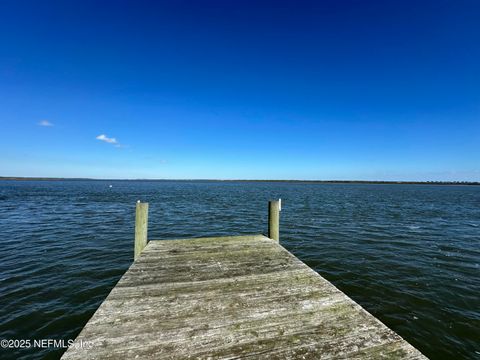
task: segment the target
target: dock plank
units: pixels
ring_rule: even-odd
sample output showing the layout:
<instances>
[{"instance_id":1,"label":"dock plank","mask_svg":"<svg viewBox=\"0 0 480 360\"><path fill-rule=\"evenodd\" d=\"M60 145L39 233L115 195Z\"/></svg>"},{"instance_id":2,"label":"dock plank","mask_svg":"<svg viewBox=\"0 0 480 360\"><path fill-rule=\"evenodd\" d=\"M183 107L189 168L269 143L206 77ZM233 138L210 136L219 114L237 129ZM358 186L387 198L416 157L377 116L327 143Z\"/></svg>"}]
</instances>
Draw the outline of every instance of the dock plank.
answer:
<instances>
[{"instance_id":1,"label":"dock plank","mask_svg":"<svg viewBox=\"0 0 480 360\"><path fill-rule=\"evenodd\" d=\"M104 301L75 340L91 343L90 349L70 348L61 359L237 359L241 358L292 359L426 359L423 355L318 274L290 253L277 242L262 235L151 241Z\"/></svg>"}]
</instances>

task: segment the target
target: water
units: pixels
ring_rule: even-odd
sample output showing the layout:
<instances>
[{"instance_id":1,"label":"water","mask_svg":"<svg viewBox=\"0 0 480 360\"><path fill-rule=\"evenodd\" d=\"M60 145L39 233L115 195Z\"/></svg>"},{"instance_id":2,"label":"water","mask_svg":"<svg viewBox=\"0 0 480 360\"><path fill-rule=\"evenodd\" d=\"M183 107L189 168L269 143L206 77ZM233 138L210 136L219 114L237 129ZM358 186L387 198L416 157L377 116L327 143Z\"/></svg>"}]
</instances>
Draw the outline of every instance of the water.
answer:
<instances>
[{"instance_id":1,"label":"water","mask_svg":"<svg viewBox=\"0 0 480 360\"><path fill-rule=\"evenodd\" d=\"M480 359L480 187L466 186L320 184L217 182L109 182L99 181L25 182L0 181L0 339L74 339L90 317L131 263L133 254L134 208L137 199L150 202L149 238L161 239L200 236L265 233L267 224L267 200L281 197L283 204L281 215L281 241L284 246L346 293L432 359ZM57 359L65 350L55 346L42 349L32 348L2 351L0 359Z\"/></svg>"}]
</instances>

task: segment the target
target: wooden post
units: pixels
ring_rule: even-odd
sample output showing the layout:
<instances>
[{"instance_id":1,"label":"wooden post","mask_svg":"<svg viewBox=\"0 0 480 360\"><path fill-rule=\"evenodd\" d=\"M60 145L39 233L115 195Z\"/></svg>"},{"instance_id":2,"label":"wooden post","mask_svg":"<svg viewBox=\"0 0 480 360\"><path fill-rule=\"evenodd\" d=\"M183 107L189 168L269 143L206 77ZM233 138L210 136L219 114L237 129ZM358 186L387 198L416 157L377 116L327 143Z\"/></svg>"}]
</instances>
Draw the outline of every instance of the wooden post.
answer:
<instances>
[{"instance_id":1,"label":"wooden post","mask_svg":"<svg viewBox=\"0 0 480 360\"><path fill-rule=\"evenodd\" d=\"M281 203L281 199L278 200L270 201L269 202L269 207L268 218L269 216L268 225L268 237L274 240L280 241L279 240L280 236L279 235L279 216Z\"/></svg>"},{"instance_id":2,"label":"wooden post","mask_svg":"<svg viewBox=\"0 0 480 360\"><path fill-rule=\"evenodd\" d=\"M139 200L136 205L135 230L134 260L136 260L139 256L147 244L148 220L148 203L141 203Z\"/></svg>"}]
</instances>

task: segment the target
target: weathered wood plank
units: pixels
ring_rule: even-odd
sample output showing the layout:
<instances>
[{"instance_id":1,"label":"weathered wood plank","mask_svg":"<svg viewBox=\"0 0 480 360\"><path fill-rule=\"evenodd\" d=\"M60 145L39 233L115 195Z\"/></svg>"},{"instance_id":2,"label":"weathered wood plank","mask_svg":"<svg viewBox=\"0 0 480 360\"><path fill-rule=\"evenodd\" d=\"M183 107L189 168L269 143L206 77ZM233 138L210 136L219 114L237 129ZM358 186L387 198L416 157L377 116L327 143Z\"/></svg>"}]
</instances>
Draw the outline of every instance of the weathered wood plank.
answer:
<instances>
[{"instance_id":1,"label":"weathered wood plank","mask_svg":"<svg viewBox=\"0 0 480 360\"><path fill-rule=\"evenodd\" d=\"M79 335L76 341L89 341L93 346L90 350L70 348L64 355L63 359L116 359L121 358L144 359L229 359L248 358L283 359L380 359L425 359L420 353L379 321L282 247L278 242L261 235L250 236L161 241L151 241L109 295Z\"/></svg>"}]
</instances>

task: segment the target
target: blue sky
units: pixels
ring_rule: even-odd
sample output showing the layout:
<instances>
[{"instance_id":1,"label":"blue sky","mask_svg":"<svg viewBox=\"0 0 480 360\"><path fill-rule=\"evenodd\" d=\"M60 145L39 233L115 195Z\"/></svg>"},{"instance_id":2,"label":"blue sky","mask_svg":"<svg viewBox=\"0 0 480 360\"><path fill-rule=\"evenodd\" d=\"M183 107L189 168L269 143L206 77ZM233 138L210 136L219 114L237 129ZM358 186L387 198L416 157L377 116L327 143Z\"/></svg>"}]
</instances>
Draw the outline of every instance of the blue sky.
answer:
<instances>
[{"instance_id":1,"label":"blue sky","mask_svg":"<svg viewBox=\"0 0 480 360\"><path fill-rule=\"evenodd\" d=\"M0 175L113 178L338 179L385 180L480 180L480 1L180 1L4 1L0 3Z\"/></svg>"}]
</instances>

